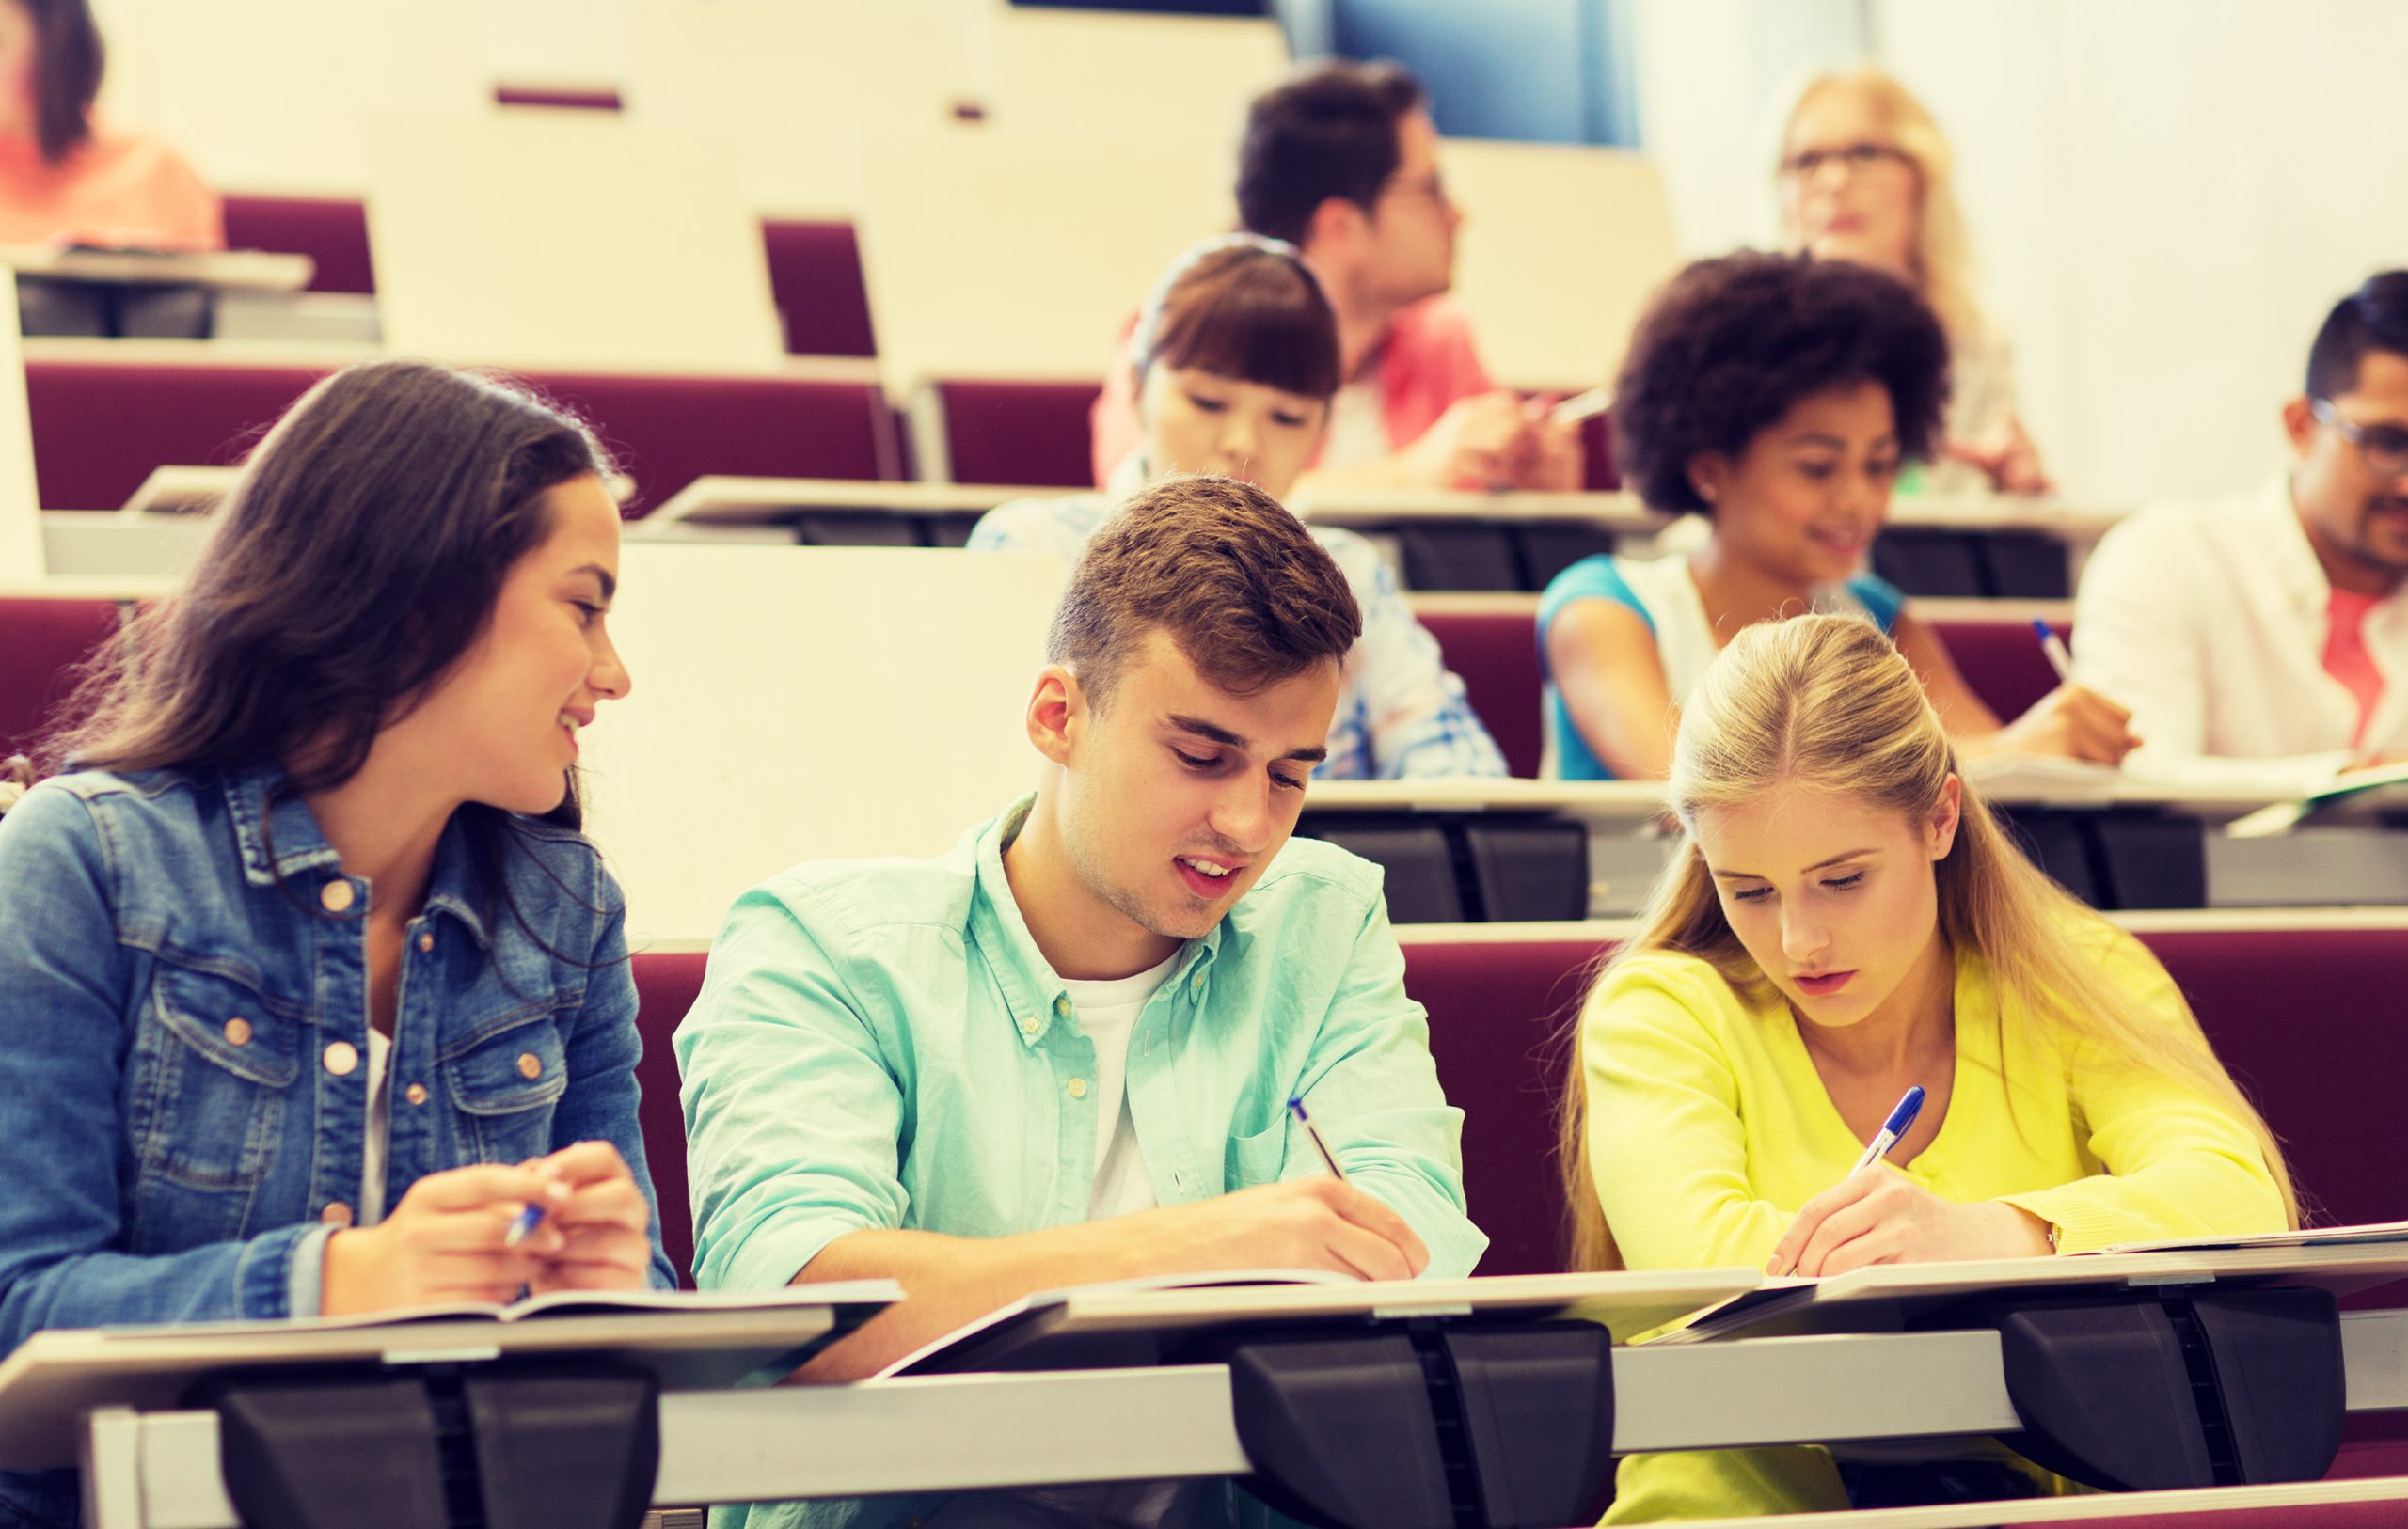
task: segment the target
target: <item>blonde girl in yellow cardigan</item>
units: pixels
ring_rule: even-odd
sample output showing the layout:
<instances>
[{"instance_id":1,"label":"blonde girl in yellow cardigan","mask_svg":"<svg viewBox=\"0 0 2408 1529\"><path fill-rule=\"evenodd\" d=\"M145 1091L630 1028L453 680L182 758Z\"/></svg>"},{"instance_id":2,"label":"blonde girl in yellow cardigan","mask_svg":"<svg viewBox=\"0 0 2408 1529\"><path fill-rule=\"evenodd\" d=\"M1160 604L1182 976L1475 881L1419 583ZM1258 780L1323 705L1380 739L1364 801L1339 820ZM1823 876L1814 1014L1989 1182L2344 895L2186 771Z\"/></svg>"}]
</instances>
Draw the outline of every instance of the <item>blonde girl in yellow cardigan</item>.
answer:
<instances>
[{"instance_id":1,"label":"blonde girl in yellow cardigan","mask_svg":"<svg viewBox=\"0 0 2408 1529\"><path fill-rule=\"evenodd\" d=\"M2057 889L2022 856L1958 773L1945 732L1908 663L1872 624L1849 616L1802 616L1740 632L1682 710L1668 788L1685 837L1636 931L1605 969L1583 1009L1563 1129L1578 1268L1677 1269L1748 1265L1827 1276L1869 1264L2071 1253L2129 1240L2271 1230L2297 1222L2280 1147L2212 1052L2173 982L2145 948ZM1816 1447L1646 1455L1624 1461L1609 1523L1849 1506L1856 1472ZM1922 1114L1885 1163L1844 1183L1847 1170L1910 1083L1927 1090ZM2064 1486L1996 1450L1987 1469L2028 1495ZM1999 1495L1976 1466L1940 1489Z\"/></svg>"}]
</instances>

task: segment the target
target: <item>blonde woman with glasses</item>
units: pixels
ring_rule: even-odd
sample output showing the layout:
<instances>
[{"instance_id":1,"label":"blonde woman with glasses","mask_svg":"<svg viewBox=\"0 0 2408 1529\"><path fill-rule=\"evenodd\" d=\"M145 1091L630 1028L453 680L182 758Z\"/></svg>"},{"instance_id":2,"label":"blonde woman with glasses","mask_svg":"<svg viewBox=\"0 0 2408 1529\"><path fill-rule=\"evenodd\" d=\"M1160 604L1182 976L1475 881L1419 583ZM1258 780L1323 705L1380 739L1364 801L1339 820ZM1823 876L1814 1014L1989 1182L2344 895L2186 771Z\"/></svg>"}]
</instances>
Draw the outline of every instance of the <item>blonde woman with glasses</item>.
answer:
<instances>
[{"instance_id":1,"label":"blonde woman with glasses","mask_svg":"<svg viewBox=\"0 0 2408 1529\"><path fill-rule=\"evenodd\" d=\"M2029 863L1962 777L1946 733L1909 663L1868 620L1809 614L1739 631L1684 707L1668 787L1685 834L1637 929L1606 966L1580 1016L1562 1126L1577 1269L1676 1269L1746 1265L1824 1277L1868 1265L2075 1253L2134 1240L2276 1231L2299 1218L2280 1146L2217 1058L2167 972L2138 941L2078 904ZM1623 1462L1610 1523L2056 1493L2067 1485L1994 1445L1960 1458L1904 1464L1843 1461L1818 1447L1639 1455ZM1851 1176L1856 1160L1911 1084L1926 1102L1884 1161Z\"/></svg>"},{"instance_id":2,"label":"blonde woman with glasses","mask_svg":"<svg viewBox=\"0 0 2408 1529\"><path fill-rule=\"evenodd\" d=\"M1782 123L1777 169L1782 238L1789 248L1882 269L1914 285L1941 321L1951 339L1953 388L1943 456L1924 475L1924 487L1931 491L2040 494L2049 486L2038 454L2019 418L2008 344L1973 301L1971 243L1953 187L1953 154L1931 115L1898 81L1870 64L1814 76L1801 87Z\"/></svg>"}]
</instances>

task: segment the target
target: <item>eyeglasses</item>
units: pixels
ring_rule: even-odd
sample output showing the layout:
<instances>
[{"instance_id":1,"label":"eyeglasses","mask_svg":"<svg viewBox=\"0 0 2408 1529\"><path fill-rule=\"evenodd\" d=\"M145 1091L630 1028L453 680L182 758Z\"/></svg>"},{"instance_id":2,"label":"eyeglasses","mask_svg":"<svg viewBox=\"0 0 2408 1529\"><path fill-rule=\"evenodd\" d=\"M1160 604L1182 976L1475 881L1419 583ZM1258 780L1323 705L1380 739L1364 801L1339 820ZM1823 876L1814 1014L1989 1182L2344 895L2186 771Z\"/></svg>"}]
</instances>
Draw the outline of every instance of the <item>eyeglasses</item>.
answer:
<instances>
[{"instance_id":1,"label":"eyeglasses","mask_svg":"<svg viewBox=\"0 0 2408 1529\"><path fill-rule=\"evenodd\" d=\"M1866 142L1828 149L1809 149L1786 158L1781 163L1780 171L1785 177L1800 180L1810 180L1826 166L1837 164L1853 175L1863 174L1885 163L1912 164L1905 152L1893 145Z\"/></svg>"},{"instance_id":2,"label":"eyeglasses","mask_svg":"<svg viewBox=\"0 0 2408 1529\"><path fill-rule=\"evenodd\" d=\"M2314 399L2311 408L2316 418L2359 450L2368 468L2381 478L2394 479L2408 475L2408 428L2391 424L2360 424L2342 416L2327 399Z\"/></svg>"}]
</instances>

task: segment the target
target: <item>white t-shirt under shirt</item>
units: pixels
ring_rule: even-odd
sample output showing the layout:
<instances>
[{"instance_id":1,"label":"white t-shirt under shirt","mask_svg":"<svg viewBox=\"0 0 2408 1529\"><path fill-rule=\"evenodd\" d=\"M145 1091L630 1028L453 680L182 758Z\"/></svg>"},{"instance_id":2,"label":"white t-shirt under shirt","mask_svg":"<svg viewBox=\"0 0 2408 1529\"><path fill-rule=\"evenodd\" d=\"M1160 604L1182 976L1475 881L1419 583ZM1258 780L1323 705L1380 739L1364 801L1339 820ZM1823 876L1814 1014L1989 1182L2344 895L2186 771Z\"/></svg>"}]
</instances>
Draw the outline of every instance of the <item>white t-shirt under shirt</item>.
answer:
<instances>
[{"instance_id":1,"label":"white t-shirt under shirt","mask_svg":"<svg viewBox=\"0 0 2408 1529\"><path fill-rule=\"evenodd\" d=\"M1064 981L1081 1030L1095 1048L1095 1062L1087 1097L1095 1105L1097 1128L1096 1170L1090 1196L1089 1220L1103 1220L1157 1206L1126 1099L1126 1056L1137 1017L1178 963L1179 952L1157 966L1128 978L1101 981Z\"/></svg>"},{"instance_id":2,"label":"white t-shirt under shirt","mask_svg":"<svg viewBox=\"0 0 2408 1529\"><path fill-rule=\"evenodd\" d=\"M363 1182L354 1223L361 1227L376 1225L385 1216L385 1185L389 1136L389 1090L391 1039L372 1027L369 1032L368 1064L369 1096L363 1155Z\"/></svg>"}]
</instances>

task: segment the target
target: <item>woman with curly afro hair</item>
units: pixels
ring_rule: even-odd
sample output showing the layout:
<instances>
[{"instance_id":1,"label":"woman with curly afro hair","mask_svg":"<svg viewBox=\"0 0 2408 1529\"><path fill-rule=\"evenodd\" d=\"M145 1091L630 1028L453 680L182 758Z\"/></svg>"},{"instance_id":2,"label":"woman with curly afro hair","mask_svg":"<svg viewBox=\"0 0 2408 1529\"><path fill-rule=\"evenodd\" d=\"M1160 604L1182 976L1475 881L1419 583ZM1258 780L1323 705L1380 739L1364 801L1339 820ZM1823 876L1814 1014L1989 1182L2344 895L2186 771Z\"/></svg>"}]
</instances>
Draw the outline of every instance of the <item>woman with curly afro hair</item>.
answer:
<instances>
[{"instance_id":1,"label":"woman with curly afro hair","mask_svg":"<svg viewBox=\"0 0 2408 1529\"><path fill-rule=\"evenodd\" d=\"M1878 624L1914 666L1962 758L2002 752L2069 757L2114 764L2134 745L2124 709L2077 686L2063 686L2005 725L1969 688L1934 632L1907 609L1901 592L1861 569L1885 517L1900 464L1926 460L1939 446L1948 392L1949 340L1924 300L1898 279L1858 264L1746 252L1693 263L1669 282L1640 321L1618 383L1614 443L1626 483L1656 510L1707 515L1711 533L1698 550L1652 560L1600 555L1578 561L1549 583L1537 616L1551 760L1562 779L1663 778L1669 764L1677 710L1719 650L1745 625L1812 610L1857 614Z\"/></svg>"}]
</instances>

